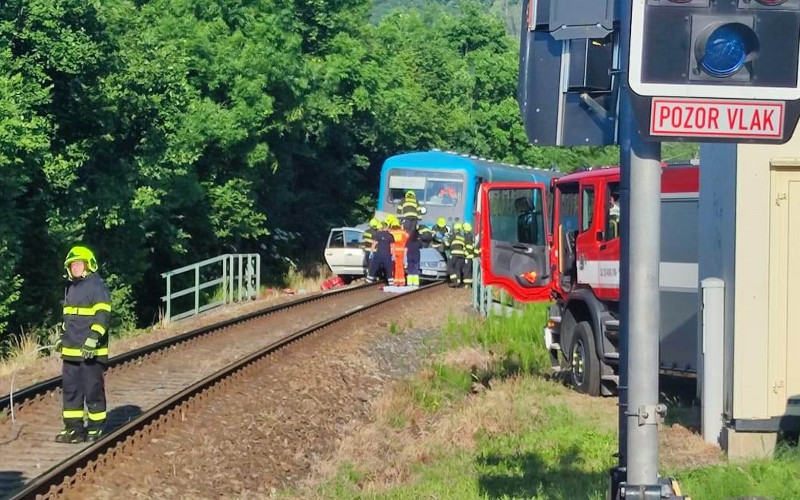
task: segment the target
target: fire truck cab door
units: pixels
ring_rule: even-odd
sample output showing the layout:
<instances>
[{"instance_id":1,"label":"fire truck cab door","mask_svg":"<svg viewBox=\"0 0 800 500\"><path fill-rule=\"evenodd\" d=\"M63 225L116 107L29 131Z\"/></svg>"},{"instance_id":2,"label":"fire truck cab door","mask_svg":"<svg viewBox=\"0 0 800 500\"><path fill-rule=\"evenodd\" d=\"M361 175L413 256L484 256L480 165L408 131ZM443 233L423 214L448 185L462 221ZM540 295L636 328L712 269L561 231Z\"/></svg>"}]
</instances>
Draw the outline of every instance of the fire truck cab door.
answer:
<instances>
[{"instance_id":1,"label":"fire truck cab door","mask_svg":"<svg viewBox=\"0 0 800 500\"><path fill-rule=\"evenodd\" d=\"M502 286L514 299L522 301L545 301L550 300L551 280L548 241L547 210L546 187L543 183L512 182L482 183L480 200L481 206L480 238L482 283L486 285Z\"/></svg>"}]
</instances>

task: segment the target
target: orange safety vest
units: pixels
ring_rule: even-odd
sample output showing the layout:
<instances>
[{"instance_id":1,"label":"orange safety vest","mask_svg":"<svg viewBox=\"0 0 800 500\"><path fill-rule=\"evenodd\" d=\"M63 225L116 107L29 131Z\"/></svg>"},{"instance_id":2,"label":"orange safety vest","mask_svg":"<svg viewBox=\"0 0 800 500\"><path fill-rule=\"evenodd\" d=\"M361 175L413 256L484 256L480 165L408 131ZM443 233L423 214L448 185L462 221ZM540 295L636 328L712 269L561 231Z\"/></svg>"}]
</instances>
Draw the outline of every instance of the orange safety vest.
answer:
<instances>
[{"instance_id":1,"label":"orange safety vest","mask_svg":"<svg viewBox=\"0 0 800 500\"><path fill-rule=\"evenodd\" d=\"M396 228L389 231L393 236L394 240L394 244L392 246L392 253L395 259L394 266L394 285L404 285L405 283L404 260L406 243L409 237L407 233L402 228Z\"/></svg>"}]
</instances>

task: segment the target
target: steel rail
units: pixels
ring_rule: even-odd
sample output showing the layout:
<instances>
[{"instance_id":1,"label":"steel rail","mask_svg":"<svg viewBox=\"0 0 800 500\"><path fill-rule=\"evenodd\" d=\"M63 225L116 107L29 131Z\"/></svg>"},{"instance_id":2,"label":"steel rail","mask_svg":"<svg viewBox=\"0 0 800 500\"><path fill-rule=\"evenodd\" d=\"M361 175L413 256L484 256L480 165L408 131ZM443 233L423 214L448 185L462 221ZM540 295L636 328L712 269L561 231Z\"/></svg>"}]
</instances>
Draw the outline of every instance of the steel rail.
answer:
<instances>
[{"instance_id":1,"label":"steel rail","mask_svg":"<svg viewBox=\"0 0 800 500\"><path fill-rule=\"evenodd\" d=\"M358 286L335 289L251 312L244 315L212 324L132 350L109 359L108 364L108 369L117 368L127 363L147 356L182 343L255 318L272 314L311 302L321 300L332 296L377 286L373 284L363 284ZM20 408L26 404L50 392L61 388L62 376L57 376L36 384L11 392L7 395L0 398L0 414L11 409L12 403Z\"/></svg>"},{"instance_id":2,"label":"steel rail","mask_svg":"<svg viewBox=\"0 0 800 500\"><path fill-rule=\"evenodd\" d=\"M27 484L9 498L15 500L26 498L49 499L63 494L82 477L86 477L99 466L108 462L118 452L134 446L134 441L148 433L148 428L152 426L158 427L180 410L182 405L198 398L203 398L224 382L252 364L301 339L354 316L392 301L441 286L444 282L437 282L421 287L416 290L389 296L351 309L334 318L328 319L289 335L235 362L174 395L52 468Z\"/></svg>"}]
</instances>

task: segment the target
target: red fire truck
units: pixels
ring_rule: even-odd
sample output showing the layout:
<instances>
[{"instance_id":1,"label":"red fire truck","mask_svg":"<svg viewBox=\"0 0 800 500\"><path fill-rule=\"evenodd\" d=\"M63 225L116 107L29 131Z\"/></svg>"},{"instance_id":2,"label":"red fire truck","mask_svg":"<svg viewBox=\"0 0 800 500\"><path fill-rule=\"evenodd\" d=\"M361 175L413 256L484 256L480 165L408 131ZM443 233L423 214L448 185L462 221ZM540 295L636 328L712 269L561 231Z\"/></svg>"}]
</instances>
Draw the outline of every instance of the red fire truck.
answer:
<instances>
[{"instance_id":1,"label":"red fire truck","mask_svg":"<svg viewBox=\"0 0 800 500\"><path fill-rule=\"evenodd\" d=\"M482 284L504 287L518 302L553 301L543 335L554 371L568 374L572 384L578 391L594 395L614 395L619 381L619 260L620 256L619 167L602 167L554 178L549 187L539 183L487 183L482 185L479 200L478 232L481 246ZM700 168L695 164L664 164L662 168L660 293L661 301L660 336L660 369L663 374L696 377L699 299L698 294L698 235L697 212Z\"/></svg>"}]
</instances>

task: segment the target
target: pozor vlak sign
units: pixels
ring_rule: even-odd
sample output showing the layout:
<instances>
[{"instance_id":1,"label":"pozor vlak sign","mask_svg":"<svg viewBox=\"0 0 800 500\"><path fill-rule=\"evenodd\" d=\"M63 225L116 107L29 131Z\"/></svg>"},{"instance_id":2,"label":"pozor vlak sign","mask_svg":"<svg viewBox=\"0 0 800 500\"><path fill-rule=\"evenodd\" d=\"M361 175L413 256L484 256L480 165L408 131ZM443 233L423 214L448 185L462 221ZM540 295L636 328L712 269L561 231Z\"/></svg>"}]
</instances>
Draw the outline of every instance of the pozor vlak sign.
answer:
<instances>
[{"instance_id":1,"label":"pozor vlak sign","mask_svg":"<svg viewBox=\"0 0 800 500\"><path fill-rule=\"evenodd\" d=\"M751 142L784 143L792 136L800 114L800 0L632 0L630 62L628 76L639 131L643 136L654 140L699 139L716 142Z\"/></svg>"},{"instance_id":2,"label":"pozor vlak sign","mask_svg":"<svg viewBox=\"0 0 800 500\"><path fill-rule=\"evenodd\" d=\"M672 98L653 97L651 101L650 126L649 130L651 135L670 137L713 137L760 138L782 140L784 136L784 122L785 106L782 101L750 101Z\"/></svg>"}]
</instances>

